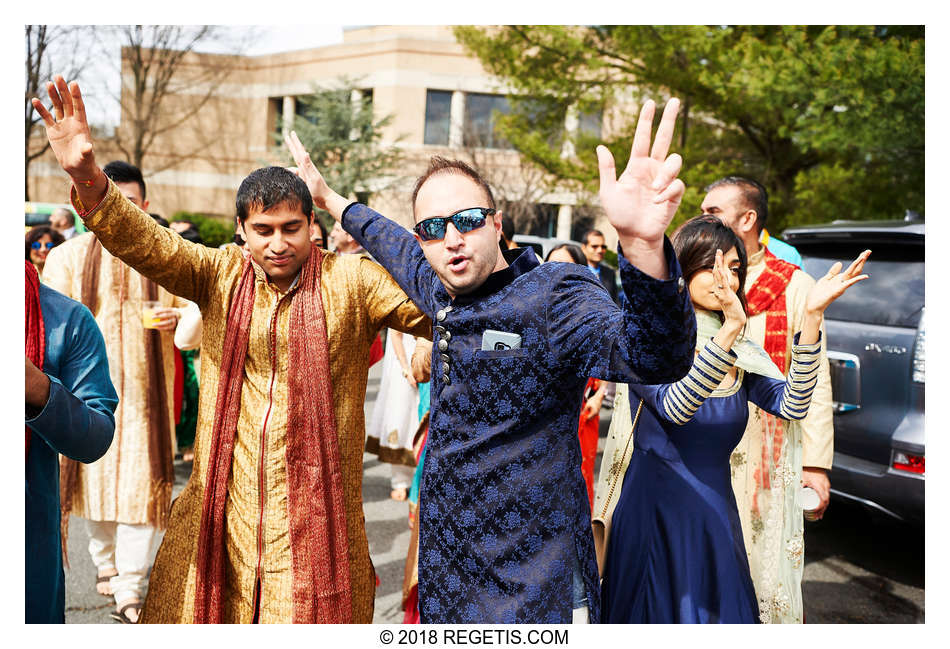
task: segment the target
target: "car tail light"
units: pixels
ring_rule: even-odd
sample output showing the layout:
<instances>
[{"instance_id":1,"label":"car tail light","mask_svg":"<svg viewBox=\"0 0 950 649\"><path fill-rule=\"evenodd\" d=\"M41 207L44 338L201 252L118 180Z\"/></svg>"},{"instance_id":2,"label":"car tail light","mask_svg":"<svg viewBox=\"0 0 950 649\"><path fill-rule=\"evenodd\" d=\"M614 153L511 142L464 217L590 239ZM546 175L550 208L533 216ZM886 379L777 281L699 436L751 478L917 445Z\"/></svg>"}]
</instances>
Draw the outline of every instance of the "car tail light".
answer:
<instances>
[{"instance_id":1,"label":"car tail light","mask_svg":"<svg viewBox=\"0 0 950 649\"><path fill-rule=\"evenodd\" d=\"M920 323L915 341L913 357L913 373L912 377L914 382L925 383L925 334L924 315L922 314Z\"/></svg>"},{"instance_id":2,"label":"car tail light","mask_svg":"<svg viewBox=\"0 0 950 649\"><path fill-rule=\"evenodd\" d=\"M922 455L914 455L898 451L894 451L892 457L892 465L894 469L900 470L923 475L925 472L925 457Z\"/></svg>"}]
</instances>

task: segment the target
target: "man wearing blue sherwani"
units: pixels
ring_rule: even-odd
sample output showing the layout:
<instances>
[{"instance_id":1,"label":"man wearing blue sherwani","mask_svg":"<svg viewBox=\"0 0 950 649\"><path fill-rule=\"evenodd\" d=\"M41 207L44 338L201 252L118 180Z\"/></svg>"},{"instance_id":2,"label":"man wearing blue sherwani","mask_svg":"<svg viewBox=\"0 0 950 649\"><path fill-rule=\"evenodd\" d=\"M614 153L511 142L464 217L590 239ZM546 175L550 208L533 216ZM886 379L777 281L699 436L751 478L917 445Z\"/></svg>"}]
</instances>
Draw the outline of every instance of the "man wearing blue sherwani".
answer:
<instances>
[{"instance_id":1,"label":"man wearing blue sherwani","mask_svg":"<svg viewBox=\"0 0 950 649\"><path fill-rule=\"evenodd\" d=\"M25 617L27 623L64 623L64 582L60 530L59 453L87 464L105 455L112 441L114 432L114 412L119 400L111 381L103 337L91 313L85 306L39 283L34 269L27 261L27 350L25 384L25 423L27 429L25 527L25 574L26 584ZM30 357L31 329L40 344L41 367L37 367Z\"/></svg>"},{"instance_id":2,"label":"man wearing blue sherwani","mask_svg":"<svg viewBox=\"0 0 950 649\"><path fill-rule=\"evenodd\" d=\"M351 203L328 188L294 133L287 142L317 206L324 208L389 271L407 294L434 322L430 429L420 495L419 594L421 621L427 623L558 623L599 621L599 590L587 493L580 466L577 426L583 388L589 376L622 383L678 381L691 367L696 331L693 313L675 255L664 234L686 188L676 177L682 162L678 155L667 156L678 106L675 98L666 106L652 151L648 150L655 106L648 101L641 111L630 162L618 181L610 152L598 146L602 206L620 238L620 276L628 304L618 307L594 275L573 263L539 264L530 248L500 252L498 242L502 221L487 183L466 164L435 157L416 185L413 197L416 236L363 205Z\"/></svg>"}]
</instances>

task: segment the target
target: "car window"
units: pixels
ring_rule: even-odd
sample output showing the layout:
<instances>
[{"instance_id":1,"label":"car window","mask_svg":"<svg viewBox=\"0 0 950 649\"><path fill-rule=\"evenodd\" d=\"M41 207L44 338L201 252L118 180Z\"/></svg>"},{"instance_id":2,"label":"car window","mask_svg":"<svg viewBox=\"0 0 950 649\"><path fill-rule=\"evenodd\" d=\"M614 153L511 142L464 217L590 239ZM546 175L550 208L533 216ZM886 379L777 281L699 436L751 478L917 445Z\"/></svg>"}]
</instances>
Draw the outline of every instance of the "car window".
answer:
<instances>
[{"instance_id":1,"label":"car window","mask_svg":"<svg viewBox=\"0 0 950 649\"><path fill-rule=\"evenodd\" d=\"M27 212L25 215L25 225L28 226L44 225L49 223L50 214L46 214L33 212L34 213Z\"/></svg>"},{"instance_id":2,"label":"car window","mask_svg":"<svg viewBox=\"0 0 950 649\"><path fill-rule=\"evenodd\" d=\"M529 247L533 249L538 256L542 255L543 251L543 246L539 243L531 242L529 243L519 243L518 245L521 247Z\"/></svg>"},{"instance_id":3,"label":"car window","mask_svg":"<svg viewBox=\"0 0 950 649\"><path fill-rule=\"evenodd\" d=\"M924 301L924 245L897 244L887 241L877 246L868 246L874 251L863 269L870 277L852 288L830 305L826 312L826 318L882 325L914 327L918 325ZM843 243L795 244L803 259L803 269L815 279L827 273L833 263L841 260L844 269L866 248L862 245Z\"/></svg>"}]
</instances>

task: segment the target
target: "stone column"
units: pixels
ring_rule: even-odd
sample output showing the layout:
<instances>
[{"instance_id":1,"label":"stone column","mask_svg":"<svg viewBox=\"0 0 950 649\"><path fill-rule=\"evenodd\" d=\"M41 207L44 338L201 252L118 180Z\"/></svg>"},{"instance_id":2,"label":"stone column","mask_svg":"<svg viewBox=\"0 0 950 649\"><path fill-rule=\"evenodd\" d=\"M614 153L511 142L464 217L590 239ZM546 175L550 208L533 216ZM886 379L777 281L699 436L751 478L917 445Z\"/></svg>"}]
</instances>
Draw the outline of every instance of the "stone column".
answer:
<instances>
[{"instance_id":1,"label":"stone column","mask_svg":"<svg viewBox=\"0 0 950 649\"><path fill-rule=\"evenodd\" d=\"M564 240L569 240L571 235L573 206L568 204L561 204L558 209L556 232L556 238Z\"/></svg>"},{"instance_id":2,"label":"stone column","mask_svg":"<svg viewBox=\"0 0 950 649\"><path fill-rule=\"evenodd\" d=\"M286 138L292 129L291 126L293 119L296 113L296 101L295 97L291 95L283 96L282 115L282 133Z\"/></svg>"},{"instance_id":3,"label":"stone column","mask_svg":"<svg viewBox=\"0 0 950 649\"><path fill-rule=\"evenodd\" d=\"M465 98L465 93L461 91L454 91L451 98L450 110L449 147L459 148L463 147L464 118Z\"/></svg>"},{"instance_id":4,"label":"stone column","mask_svg":"<svg viewBox=\"0 0 950 649\"><path fill-rule=\"evenodd\" d=\"M355 116L359 111L361 107L361 103L363 100L363 94L361 90L355 88L351 90L351 98L350 96L352 113ZM353 127L349 135L350 141L355 141L359 139L359 130Z\"/></svg>"},{"instance_id":5,"label":"stone column","mask_svg":"<svg viewBox=\"0 0 950 649\"><path fill-rule=\"evenodd\" d=\"M572 139L577 133L579 125L579 118L576 105L573 104L567 108L565 116L565 122L564 126L568 136L563 143L561 154L561 158L572 158L575 154L575 148Z\"/></svg>"}]
</instances>

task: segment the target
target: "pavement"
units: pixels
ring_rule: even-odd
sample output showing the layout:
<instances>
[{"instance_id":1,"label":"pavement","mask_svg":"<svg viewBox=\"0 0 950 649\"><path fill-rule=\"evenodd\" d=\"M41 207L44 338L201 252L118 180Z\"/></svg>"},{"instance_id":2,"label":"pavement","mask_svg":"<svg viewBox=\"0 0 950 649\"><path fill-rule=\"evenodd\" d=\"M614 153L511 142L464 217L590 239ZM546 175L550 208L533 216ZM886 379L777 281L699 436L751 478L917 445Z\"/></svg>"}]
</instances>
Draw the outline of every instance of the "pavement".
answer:
<instances>
[{"instance_id":1,"label":"pavement","mask_svg":"<svg viewBox=\"0 0 950 649\"><path fill-rule=\"evenodd\" d=\"M806 552L803 589L806 623L924 623L924 530L873 516L855 505L834 501L822 521L805 523ZM399 623L402 619L401 600L403 573L409 544L408 503L390 500L390 467L367 453L364 457L363 499L367 533L371 555L380 583L376 594L374 623ZM88 537L84 521L71 517L68 547L71 568L66 571L66 623L114 623L109 614L114 607L111 599L97 594L94 587L95 570L86 548ZM377 363L370 371L364 408L368 419L378 390L382 363ZM176 479L173 497L179 494L190 476L191 464L175 461ZM606 407L602 410L600 446L596 465L598 469L612 410Z\"/></svg>"}]
</instances>

